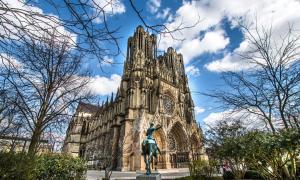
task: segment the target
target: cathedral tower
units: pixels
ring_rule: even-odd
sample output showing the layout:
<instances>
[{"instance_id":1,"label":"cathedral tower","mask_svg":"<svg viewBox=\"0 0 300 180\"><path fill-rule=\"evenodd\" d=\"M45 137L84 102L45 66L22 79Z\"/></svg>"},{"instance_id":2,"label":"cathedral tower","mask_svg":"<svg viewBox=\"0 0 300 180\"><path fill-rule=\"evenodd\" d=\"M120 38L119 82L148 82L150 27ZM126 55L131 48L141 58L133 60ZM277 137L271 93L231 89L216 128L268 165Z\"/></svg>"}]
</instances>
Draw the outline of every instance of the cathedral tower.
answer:
<instances>
[{"instance_id":1,"label":"cathedral tower","mask_svg":"<svg viewBox=\"0 0 300 180\"><path fill-rule=\"evenodd\" d=\"M164 55L157 56L157 40L156 36L145 31L142 26L138 26L135 31L133 36L128 39L126 59L124 63L124 70L121 82L115 97L101 106L86 113L87 109L79 107L72 121L69 126L64 146L64 150L75 155L79 155L96 164L104 161L104 158L110 156L114 168L120 170L140 170L146 168L141 153L141 142L145 138L146 132L150 122L163 126L159 131L155 132L154 136L162 153L159 157L158 168L163 168L167 169L171 168L186 167L190 158L199 158L204 155L201 137L202 132L200 128L197 124L194 115L194 105L189 88L187 77L185 73L182 55L177 53L173 48L168 48Z\"/></svg>"}]
</instances>

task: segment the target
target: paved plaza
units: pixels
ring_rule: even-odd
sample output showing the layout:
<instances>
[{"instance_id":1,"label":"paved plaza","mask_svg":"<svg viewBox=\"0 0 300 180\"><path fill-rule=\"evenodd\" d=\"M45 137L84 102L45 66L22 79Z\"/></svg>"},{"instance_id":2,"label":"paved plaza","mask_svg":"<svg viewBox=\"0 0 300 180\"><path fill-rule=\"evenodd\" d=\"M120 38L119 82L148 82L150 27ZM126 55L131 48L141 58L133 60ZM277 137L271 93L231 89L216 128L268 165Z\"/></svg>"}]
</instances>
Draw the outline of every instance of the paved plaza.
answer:
<instances>
[{"instance_id":1,"label":"paved plaza","mask_svg":"<svg viewBox=\"0 0 300 180\"><path fill-rule=\"evenodd\" d=\"M177 169L173 169L167 170L163 169L157 171L162 174L162 179L168 180L172 180L176 178L182 177L189 176L189 172L188 168L181 168ZM111 178L113 180L132 180L136 179L136 175L139 174L144 173L144 171L128 172L113 171ZM93 170L89 170L87 173L87 180L101 180L104 176L104 171Z\"/></svg>"}]
</instances>

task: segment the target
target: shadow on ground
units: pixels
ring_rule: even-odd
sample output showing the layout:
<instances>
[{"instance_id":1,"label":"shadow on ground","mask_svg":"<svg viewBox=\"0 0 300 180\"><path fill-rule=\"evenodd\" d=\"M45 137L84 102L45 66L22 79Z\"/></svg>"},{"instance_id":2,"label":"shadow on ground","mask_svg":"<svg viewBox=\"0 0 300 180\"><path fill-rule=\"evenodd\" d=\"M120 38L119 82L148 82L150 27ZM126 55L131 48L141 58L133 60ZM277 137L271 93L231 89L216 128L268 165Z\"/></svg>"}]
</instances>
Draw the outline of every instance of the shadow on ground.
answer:
<instances>
[{"instance_id":1,"label":"shadow on ground","mask_svg":"<svg viewBox=\"0 0 300 180\"><path fill-rule=\"evenodd\" d=\"M172 180L176 178L188 176L190 175L189 172L188 168L182 168L178 169L173 169L167 170L163 169L157 171L162 174L162 179L167 180ZM144 171L130 172L125 172L115 171L112 173L111 180L134 180L138 174L144 173ZM101 180L104 176L104 171L93 170L89 170L87 173L87 180Z\"/></svg>"}]
</instances>

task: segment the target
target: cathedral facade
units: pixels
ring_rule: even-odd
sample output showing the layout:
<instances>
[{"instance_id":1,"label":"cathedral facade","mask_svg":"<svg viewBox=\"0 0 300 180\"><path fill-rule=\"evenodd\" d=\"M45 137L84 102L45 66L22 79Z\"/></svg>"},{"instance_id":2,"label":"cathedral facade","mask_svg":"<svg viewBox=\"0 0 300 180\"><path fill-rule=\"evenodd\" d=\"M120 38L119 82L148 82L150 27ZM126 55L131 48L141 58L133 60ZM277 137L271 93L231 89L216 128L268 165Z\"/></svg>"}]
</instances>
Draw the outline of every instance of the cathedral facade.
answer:
<instances>
[{"instance_id":1,"label":"cathedral facade","mask_svg":"<svg viewBox=\"0 0 300 180\"><path fill-rule=\"evenodd\" d=\"M141 144L146 135L146 132L150 122L163 127L153 134L162 153L158 157L158 168L168 169L173 168L186 167L189 160L193 158L199 158L204 155L202 144L202 133L200 127L197 125L194 114L194 105L188 85L188 79L184 69L183 57L172 48L168 48L163 55L157 56L157 40L156 36L144 31L143 27L138 26L133 36L128 39L127 56L124 65L124 71L120 85L115 96L110 98L101 106L96 106L80 103L72 120L69 125L64 143L63 151L73 155L82 157L91 162L94 162L100 165L109 157L113 168L117 170L126 171L141 170L145 169L145 165L141 151Z\"/></svg>"}]
</instances>

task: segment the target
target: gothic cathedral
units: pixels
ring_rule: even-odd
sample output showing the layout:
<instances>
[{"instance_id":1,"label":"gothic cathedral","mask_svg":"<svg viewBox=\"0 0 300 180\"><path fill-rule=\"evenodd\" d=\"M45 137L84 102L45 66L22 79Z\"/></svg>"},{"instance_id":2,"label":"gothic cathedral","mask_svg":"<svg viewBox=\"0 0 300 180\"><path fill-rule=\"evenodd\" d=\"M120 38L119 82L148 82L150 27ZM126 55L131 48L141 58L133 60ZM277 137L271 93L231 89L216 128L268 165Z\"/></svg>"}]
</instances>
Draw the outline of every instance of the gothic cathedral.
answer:
<instances>
[{"instance_id":1,"label":"gothic cathedral","mask_svg":"<svg viewBox=\"0 0 300 180\"><path fill-rule=\"evenodd\" d=\"M202 146L202 133L200 127L197 125L194 114L194 105L188 85L188 79L184 69L183 58L181 54L177 54L173 48L169 48L163 55L157 56L157 39L155 35L145 32L142 26L138 26L133 36L128 39L127 57L124 63L124 71L121 82L116 95L99 107L88 104L80 103L72 120L69 125L64 144L63 151L84 158L92 164L101 166L109 157L113 169L124 171L144 170L145 166L143 158L141 154L141 144L146 135L146 131L150 122L163 127L153 134L162 153L158 157L158 168L166 169L173 168L187 167L189 160L193 158L199 158L205 154Z\"/></svg>"}]
</instances>

